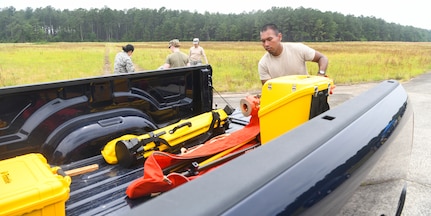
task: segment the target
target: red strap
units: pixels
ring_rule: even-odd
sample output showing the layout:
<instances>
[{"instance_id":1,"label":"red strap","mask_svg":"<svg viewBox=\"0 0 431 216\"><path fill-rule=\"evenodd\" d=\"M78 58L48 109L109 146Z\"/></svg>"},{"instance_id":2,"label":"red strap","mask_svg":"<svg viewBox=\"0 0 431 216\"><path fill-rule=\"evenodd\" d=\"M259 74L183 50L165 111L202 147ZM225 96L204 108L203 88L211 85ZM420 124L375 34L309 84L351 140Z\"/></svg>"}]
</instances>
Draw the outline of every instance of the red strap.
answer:
<instances>
[{"instance_id":1,"label":"red strap","mask_svg":"<svg viewBox=\"0 0 431 216\"><path fill-rule=\"evenodd\" d=\"M255 139L258 135L260 131L259 122L257 115L251 117L249 124L240 130L236 131L229 135L218 139L212 139L189 153L181 155L177 155L164 152L156 151L147 158L144 164L144 176L132 182L127 188L126 193L129 198L138 198L144 196L151 195L152 193L165 192L189 181L211 170L199 173L197 176L187 177L178 173L171 173L166 176L164 175L163 170L164 169L183 162L213 155L238 145L244 145L246 143L255 143Z\"/></svg>"}]
</instances>

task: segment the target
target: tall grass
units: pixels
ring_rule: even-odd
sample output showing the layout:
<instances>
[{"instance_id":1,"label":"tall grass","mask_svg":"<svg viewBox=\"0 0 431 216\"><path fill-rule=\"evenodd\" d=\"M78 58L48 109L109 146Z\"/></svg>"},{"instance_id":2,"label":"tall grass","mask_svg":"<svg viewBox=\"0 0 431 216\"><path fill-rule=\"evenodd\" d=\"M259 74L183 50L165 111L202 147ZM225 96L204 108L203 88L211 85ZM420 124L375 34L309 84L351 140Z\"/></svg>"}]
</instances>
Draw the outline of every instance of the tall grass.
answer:
<instances>
[{"instance_id":1,"label":"tall grass","mask_svg":"<svg viewBox=\"0 0 431 216\"><path fill-rule=\"evenodd\" d=\"M334 82L342 84L350 84L364 82L379 81L389 79L393 79L401 81L406 81L418 75L431 70L431 43L395 42L339 42L335 43L312 43L307 44L327 55L330 61L328 71L328 75L334 79ZM309 63L309 68L314 66Z\"/></svg>"},{"instance_id":2,"label":"tall grass","mask_svg":"<svg viewBox=\"0 0 431 216\"><path fill-rule=\"evenodd\" d=\"M56 80L64 80L76 78L100 75L103 71L104 44L93 44L89 45L85 44L67 43L55 43L53 44L0 44L0 85L5 86L27 84L38 82L46 82Z\"/></svg>"},{"instance_id":3,"label":"tall grass","mask_svg":"<svg viewBox=\"0 0 431 216\"><path fill-rule=\"evenodd\" d=\"M115 54L127 43L49 43L45 44L0 44L0 86L18 85L97 76L112 73ZM328 75L332 78L336 84L352 84L364 82L373 82L388 79L393 79L404 81L423 73L431 70L431 43L389 42L334 42L330 43L305 43L311 47L325 54L329 59ZM261 88L260 82L257 70L257 63L265 52L259 42L208 42L202 41L201 46L205 49L209 62L213 69L213 79L215 90L222 92L255 91ZM164 64L166 56L170 53L167 42L134 42L135 50L132 57L135 66L138 71L155 70ZM317 74L317 64L308 62L307 66L310 74ZM181 51L187 53L192 44L182 41Z\"/></svg>"}]
</instances>

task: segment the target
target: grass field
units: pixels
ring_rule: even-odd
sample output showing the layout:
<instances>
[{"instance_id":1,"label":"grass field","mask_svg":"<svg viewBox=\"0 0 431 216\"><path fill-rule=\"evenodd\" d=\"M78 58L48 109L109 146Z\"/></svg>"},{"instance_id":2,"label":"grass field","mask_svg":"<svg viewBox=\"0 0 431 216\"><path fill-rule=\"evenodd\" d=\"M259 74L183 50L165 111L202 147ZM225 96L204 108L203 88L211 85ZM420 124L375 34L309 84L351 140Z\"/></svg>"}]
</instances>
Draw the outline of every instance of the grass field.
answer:
<instances>
[{"instance_id":1,"label":"grass field","mask_svg":"<svg viewBox=\"0 0 431 216\"><path fill-rule=\"evenodd\" d=\"M0 86L9 86L97 76L112 73L114 56L127 43L48 43L44 44L0 44ZM393 42L334 42L330 43L305 43L311 47L325 54L329 59L328 76L334 79L335 84L351 84L365 82L373 82L388 79L393 79L404 81L423 73L431 70L431 43ZM202 41L201 46L205 49L209 62L213 68L213 79L215 89L220 92L236 92L253 91L260 89L261 85L257 71L257 63L265 52L260 42L208 42ZM141 42L133 43L135 51L132 57L134 64L139 71L154 70L163 64L166 56L170 53L166 42ZM307 66L310 74L317 74L317 64L309 62ZM188 42L182 42L181 50L187 53L192 44Z\"/></svg>"}]
</instances>

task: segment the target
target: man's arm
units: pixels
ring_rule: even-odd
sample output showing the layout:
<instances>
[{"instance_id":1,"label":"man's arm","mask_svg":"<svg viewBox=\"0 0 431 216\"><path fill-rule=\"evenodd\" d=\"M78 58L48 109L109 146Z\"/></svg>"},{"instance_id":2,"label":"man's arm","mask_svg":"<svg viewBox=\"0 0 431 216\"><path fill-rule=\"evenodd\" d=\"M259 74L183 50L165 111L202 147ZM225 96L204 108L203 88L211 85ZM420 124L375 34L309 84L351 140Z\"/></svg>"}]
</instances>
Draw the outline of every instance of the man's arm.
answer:
<instances>
[{"instance_id":1,"label":"man's arm","mask_svg":"<svg viewBox=\"0 0 431 216\"><path fill-rule=\"evenodd\" d=\"M170 68L171 64L170 66L170 62L169 57L172 55L168 55L163 66L163 69L167 69Z\"/></svg>"},{"instance_id":2,"label":"man's arm","mask_svg":"<svg viewBox=\"0 0 431 216\"><path fill-rule=\"evenodd\" d=\"M191 62L190 58L186 58L186 62L187 60L186 65L187 66L191 66Z\"/></svg>"},{"instance_id":3,"label":"man's arm","mask_svg":"<svg viewBox=\"0 0 431 216\"><path fill-rule=\"evenodd\" d=\"M127 72L134 72L135 70L134 65L131 59L129 58L127 59L126 60L126 68Z\"/></svg>"},{"instance_id":4,"label":"man's arm","mask_svg":"<svg viewBox=\"0 0 431 216\"><path fill-rule=\"evenodd\" d=\"M321 53L317 51L315 51L315 55L312 61L317 63L319 68L319 71L323 71L326 72L328 65L328 58L324 55Z\"/></svg>"},{"instance_id":5,"label":"man's arm","mask_svg":"<svg viewBox=\"0 0 431 216\"><path fill-rule=\"evenodd\" d=\"M203 47L201 51L202 51L202 56L203 56L206 63L207 64L208 64L208 60L204 50Z\"/></svg>"},{"instance_id":6,"label":"man's arm","mask_svg":"<svg viewBox=\"0 0 431 216\"><path fill-rule=\"evenodd\" d=\"M271 79L271 76L269 74L268 69L264 63L262 62L265 62L261 59L263 59L262 57L258 64L258 71L259 75L262 85L264 85L264 83L270 79Z\"/></svg>"}]
</instances>

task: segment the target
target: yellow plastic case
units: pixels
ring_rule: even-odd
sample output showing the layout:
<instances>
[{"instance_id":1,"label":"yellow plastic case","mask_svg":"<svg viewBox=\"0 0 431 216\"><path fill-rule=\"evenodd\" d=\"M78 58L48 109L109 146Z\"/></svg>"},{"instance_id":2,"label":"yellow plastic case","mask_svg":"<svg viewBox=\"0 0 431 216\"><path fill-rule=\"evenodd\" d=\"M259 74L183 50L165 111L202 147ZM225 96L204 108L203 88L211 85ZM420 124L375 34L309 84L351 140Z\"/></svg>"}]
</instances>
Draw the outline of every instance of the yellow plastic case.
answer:
<instances>
[{"instance_id":1,"label":"yellow plastic case","mask_svg":"<svg viewBox=\"0 0 431 216\"><path fill-rule=\"evenodd\" d=\"M33 153L17 157L0 161L0 215L44 215L48 216L55 215L65 215L65 203L69 197L71 177L57 174L59 167L55 167L51 168L46 159L41 154Z\"/></svg>"},{"instance_id":2,"label":"yellow plastic case","mask_svg":"<svg viewBox=\"0 0 431 216\"><path fill-rule=\"evenodd\" d=\"M227 123L228 115L224 109L219 109L201 114L197 116L186 119L181 120L178 122L156 130L150 133L145 134L141 135L137 135L127 134L115 139L108 142L105 146L101 153L107 163L112 164L118 163L118 159L115 152L115 146L118 141L123 140L129 140L135 138L142 140L147 139L153 136L152 134L159 134L165 132L164 134L159 136L167 141L169 145L162 144L158 148L159 151L164 151L172 147L203 134L208 131L211 124L214 119L213 112L218 113L219 117L218 123L213 127L221 127ZM153 150L157 145L153 142L145 143L143 155L145 159L152 154Z\"/></svg>"},{"instance_id":3,"label":"yellow plastic case","mask_svg":"<svg viewBox=\"0 0 431 216\"><path fill-rule=\"evenodd\" d=\"M261 138L262 145L266 143L272 139L279 136L310 119L310 112L313 96L322 91L329 89L333 82L331 79L320 76L298 75L292 75L290 76L279 77L267 81L262 88L262 92L260 100L260 107L258 115L260 120Z\"/></svg>"}]
</instances>

